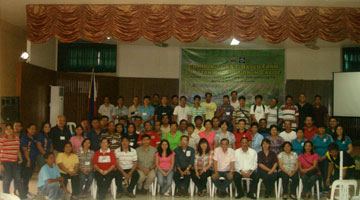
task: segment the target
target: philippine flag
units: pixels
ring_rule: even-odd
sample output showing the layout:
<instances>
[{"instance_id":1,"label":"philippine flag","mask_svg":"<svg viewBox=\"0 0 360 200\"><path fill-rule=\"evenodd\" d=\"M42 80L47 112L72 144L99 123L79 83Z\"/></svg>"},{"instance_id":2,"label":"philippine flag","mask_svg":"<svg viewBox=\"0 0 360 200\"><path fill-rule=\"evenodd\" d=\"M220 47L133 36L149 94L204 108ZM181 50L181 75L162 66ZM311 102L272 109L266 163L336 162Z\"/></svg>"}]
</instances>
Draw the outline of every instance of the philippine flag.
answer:
<instances>
[{"instance_id":1,"label":"philippine flag","mask_svg":"<svg viewBox=\"0 0 360 200\"><path fill-rule=\"evenodd\" d=\"M95 76L94 68L93 67L91 79L91 83L89 91L88 106L89 116L89 120L91 123L92 119L96 116L97 111L96 107L97 97L97 89L96 85Z\"/></svg>"}]
</instances>

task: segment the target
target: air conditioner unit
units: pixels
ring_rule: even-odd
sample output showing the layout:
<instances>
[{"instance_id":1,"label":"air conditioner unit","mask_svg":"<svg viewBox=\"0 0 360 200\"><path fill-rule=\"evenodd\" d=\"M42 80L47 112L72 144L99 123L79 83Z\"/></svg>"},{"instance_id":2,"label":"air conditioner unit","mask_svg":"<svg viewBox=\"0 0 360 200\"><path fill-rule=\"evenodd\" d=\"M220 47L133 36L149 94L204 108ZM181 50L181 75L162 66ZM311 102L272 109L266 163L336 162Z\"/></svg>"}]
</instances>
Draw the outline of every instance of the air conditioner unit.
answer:
<instances>
[{"instance_id":1,"label":"air conditioner unit","mask_svg":"<svg viewBox=\"0 0 360 200\"><path fill-rule=\"evenodd\" d=\"M60 115L63 115L64 105L64 87L60 86L50 86L51 88L50 107L50 122L51 126L55 126L56 124L57 117Z\"/></svg>"},{"instance_id":2,"label":"air conditioner unit","mask_svg":"<svg viewBox=\"0 0 360 200\"><path fill-rule=\"evenodd\" d=\"M18 120L19 120L19 97L14 96L11 96L7 97L0 97L0 123L12 123Z\"/></svg>"}]
</instances>

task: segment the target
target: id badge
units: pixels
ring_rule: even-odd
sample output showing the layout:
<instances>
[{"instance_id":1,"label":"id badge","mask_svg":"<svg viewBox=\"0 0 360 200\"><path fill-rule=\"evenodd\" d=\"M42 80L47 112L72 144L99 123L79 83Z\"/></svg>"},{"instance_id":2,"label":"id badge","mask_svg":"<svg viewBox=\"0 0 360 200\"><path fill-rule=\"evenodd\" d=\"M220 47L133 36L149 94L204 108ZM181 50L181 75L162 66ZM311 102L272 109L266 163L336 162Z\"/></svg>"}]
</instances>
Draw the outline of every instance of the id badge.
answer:
<instances>
[{"instance_id":1,"label":"id badge","mask_svg":"<svg viewBox=\"0 0 360 200\"><path fill-rule=\"evenodd\" d=\"M99 156L98 161L100 163L109 163L110 161L110 156Z\"/></svg>"},{"instance_id":2,"label":"id badge","mask_svg":"<svg viewBox=\"0 0 360 200\"><path fill-rule=\"evenodd\" d=\"M60 140L65 140L65 136L60 136Z\"/></svg>"},{"instance_id":3,"label":"id badge","mask_svg":"<svg viewBox=\"0 0 360 200\"><path fill-rule=\"evenodd\" d=\"M191 151L186 151L186 157L190 157L191 155Z\"/></svg>"},{"instance_id":4,"label":"id badge","mask_svg":"<svg viewBox=\"0 0 360 200\"><path fill-rule=\"evenodd\" d=\"M230 112L226 112L226 115L229 116L230 114Z\"/></svg>"},{"instance_id":5,"label":"id badge","mask_svg":"<svg viewBox=\"0 0 360 200\"><path fill-rule=\"evenodd\" d=\"M86 161L85 164L87 166L91 165L90 164L90 161Z\"/></svg>"},{"instance_id":6,"label":"id badge","mask_svg":"<svg viewBox=\"0 0 360 200\"><path fill-rule=\"evenodd\" d=\"M112 139L112 144L116 144L117 142L117 140L116 139Z\"/></svg>"},{"instance_id":7,"label":"id badge","mask_svg":"<svg viewBox=\"0 0 360 200\"><path fill-rule=\"evenodd\" d=\"M134 146L134 142L130 142L129 144L130 146Z\"/></svg>"},{"instance_id":8,"label":"id badge","mask_svg":"<svg viewBox=\"0 0 360 200\"><path fill-rule=\"evenodd\" d=\"M146 116L148 114L146 113L142 113L143 116Z\"/></svg>"}]
</instances>

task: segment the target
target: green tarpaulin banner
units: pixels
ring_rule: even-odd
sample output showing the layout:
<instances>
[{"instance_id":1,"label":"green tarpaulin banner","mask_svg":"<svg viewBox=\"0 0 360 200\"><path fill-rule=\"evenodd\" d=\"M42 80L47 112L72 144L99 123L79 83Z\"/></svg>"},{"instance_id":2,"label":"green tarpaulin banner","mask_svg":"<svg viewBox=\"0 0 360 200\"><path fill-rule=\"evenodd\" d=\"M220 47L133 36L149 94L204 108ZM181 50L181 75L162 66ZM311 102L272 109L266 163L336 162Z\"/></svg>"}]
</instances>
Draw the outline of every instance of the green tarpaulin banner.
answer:
<instances>
[{"instance_id":1,"label":"green tarpaulin banner","mask_svg":"<svg viewBox=\"0 0 360 200\"><path fill-rule=\"evenodd\" d=\"M221 104L223 95L230 95L231 91L237 91L239 96L245 96L247 100L247 104L253 103L255 95L259 94L264 97L263 104L268 104L273 97L277 97L281 105L284 100L285 77L284 56L284 49L268 50L243 50L221 49L182 49L181 78L180 95L188 96L188 101L192 103L194 95L200 95L202 98L207 91L213 93L213 99L217 104Z\"/></svg>"}]
</instances>

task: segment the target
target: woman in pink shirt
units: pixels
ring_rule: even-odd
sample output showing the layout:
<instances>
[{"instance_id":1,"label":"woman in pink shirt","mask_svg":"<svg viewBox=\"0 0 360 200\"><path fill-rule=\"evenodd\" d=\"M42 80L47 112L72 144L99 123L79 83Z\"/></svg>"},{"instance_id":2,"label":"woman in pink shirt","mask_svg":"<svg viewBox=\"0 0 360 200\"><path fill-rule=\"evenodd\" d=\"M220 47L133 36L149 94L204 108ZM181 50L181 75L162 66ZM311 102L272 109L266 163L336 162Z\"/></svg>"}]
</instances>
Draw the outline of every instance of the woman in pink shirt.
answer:
<instances>
[{"instance_id":1,"label":"woman in pink shirt","mask_svg":"<svg viewBox=\"0 0 360 200\"><path fill-rule=\"evenodd\" d=\"M77 125L75 131L75 136L73 136L70 138L70 142L71 142L73 148L73 152L76 153L80 151L81 145L83 141L86 138L83 135L83 127L81 125Z\"/></svg>"},{"instance_id":2,"label":"woman in pink shirt","mask_svg":"<svg viewBox=\"0 0 360 200\"><path fill-rule=\"evenodd\" d=\"M170 196L169 189L171 186L173 178L174 158L175 153L171 151L169 143L167 140L162 140L158 148L158 152L154 155L156 155L156 166L157 170L156 172L159 184L161 189L160 194L167 196ZM166 181L163 179L166 178Z\"/></svg>"},{"instance_id":3,"label":"woman in pink shirt","mask_svg":"<svg viewBox=\"0 0 360 200\"><path fill-rule=\"evenodd\" d=\"M201 138L205 138L209 143L209 145L212 151L214 148L213 149L214 145L214 141L216 134L216 133L212 131L212 121L210 120L206 120L204 123L205 131L199 133L200 140Z\"/></svg>"},{"instance_id":4,"label":"woman in pink shirt","mask_svg":"<svg viewBox=\"0 0 360 200\"><path fill-rule=\"evenodd\" d=\"M304 144L304 153L299 155L298 159L300 168L301 178L304 189L303 190L305 194L305 199L308 200L310 195L311 188L315 185L316 181L320 179L320 171L318 170L318 166L319 156L315 153L313 151L313 143L310 141L306 141Z\"/></svg>"}]
</instances>

